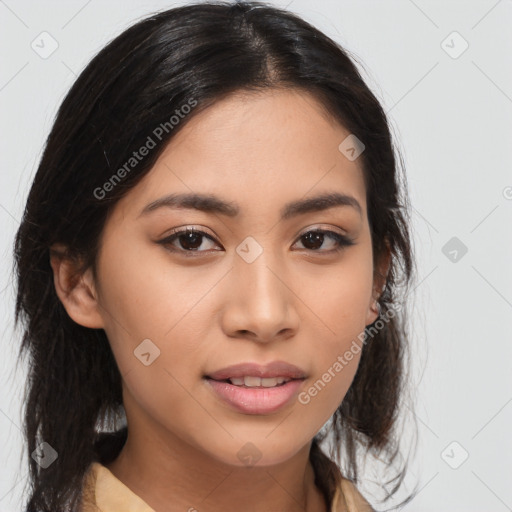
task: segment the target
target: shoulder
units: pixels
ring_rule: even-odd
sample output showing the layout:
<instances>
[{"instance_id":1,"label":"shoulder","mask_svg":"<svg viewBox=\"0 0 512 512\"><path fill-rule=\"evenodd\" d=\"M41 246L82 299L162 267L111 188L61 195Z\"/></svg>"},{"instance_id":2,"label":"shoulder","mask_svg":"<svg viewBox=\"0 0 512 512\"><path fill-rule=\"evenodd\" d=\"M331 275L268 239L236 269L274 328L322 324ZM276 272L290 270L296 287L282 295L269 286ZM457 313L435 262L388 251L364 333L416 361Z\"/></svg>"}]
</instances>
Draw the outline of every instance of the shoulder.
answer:
<instances>
[{"instance_id":1,"label":"shoulder","mask_svg":"<svg viewBox=\"0 0 512 512\"><path fill-rule=\"evenodd\" d=\"M360 493L354 484L354 483L347 479L342 478L341 485L337 490L333 500L333 504L330 512L374 512L374 510L371 506Z\"/></svg>"}]
</instances>

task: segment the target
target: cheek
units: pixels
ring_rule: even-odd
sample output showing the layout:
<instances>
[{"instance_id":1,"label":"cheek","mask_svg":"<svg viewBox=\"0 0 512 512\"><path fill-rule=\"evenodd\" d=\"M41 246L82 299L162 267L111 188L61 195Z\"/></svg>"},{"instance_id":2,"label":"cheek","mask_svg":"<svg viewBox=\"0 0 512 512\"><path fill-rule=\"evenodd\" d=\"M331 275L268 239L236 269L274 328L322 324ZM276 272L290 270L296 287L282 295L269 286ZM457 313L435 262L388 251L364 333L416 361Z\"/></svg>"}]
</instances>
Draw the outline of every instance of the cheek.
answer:
<instances>
[{"instance_id":1,"label":"cheek","mask_svg":"<svg viewBox=\"0 0 512 512\"><path fill-rule=\"evenodd\" d=\"M334 342L326 343L322 345L321 352L316 359L315 370L314 374L315 378L311 384L317 391L311 390L310 396L313 397L322 395L323 403L330 403L336 406L340 403L351 384L358 367L363 346L364 337L363 339L364 330L355 329L342 335Z\"/></svg>"},{"instance_id":2,"label":"cheek","mask_svg":"<svg viewBox=\"0 0 512 512\"><path fill-rule=\"evenodd\" d=\"M196 267L193 271L185 271L177 266L169 265L164 251L155 258L154 251L134 250L120 246L116 252L121 256L113 257L106 251L103 257L100 280L103 284L100 296L100 308L105 324L105 330L113 345L113 349L126 364L131 363L131 358L126 358L144 339L151 339L161 350L165 344L169 344L184 327L190 336L185 337L184 349L194 350L194 341L202 340L200 323L191 324L189 320L195 313L196 306L220 278L221 273ZM111 246L110 254L114 254Z\"/></svg>"},{"instance_id":3,"label":"cheek","mask_svg":"<svg viewBox=\"0 0 512 512\"><path fill-rule=\"evenodd\" d=\"M298 407L302 407L308 417L315 418L316 428L320 428L333 414L341 404L352 383L357 371L363 345L359 339L355 336L339 337L336 342L327 343L321 347L321 354L312 357L316 360L314 373L306 382L304 388L298 397Z\"/></svg>"},{"instance_id":4,"label":"cheek","mask_svg":"<svg viewBox=\"0 0 512 512\"><path fill-rule=\"evenodd\" d=\"M311 353L313 373L304 391L299 398L299 402L309 411L323 417L326 421L341 403L352 382L357 371L364 343L365 324L372 287L372 271L371 260L363 254L358 254L342 263L337 270L329 272L330 278L318 277L316 288L312 282L303 281L303 291L301 297L307 297L305 303L315 305L311 309L315 315L309 317L315 318L311 333L315 348Z\"/></svg>"},{"instance_id":5,"label":"cheek","mask_svg":"<svg viewBox=\"0 0 512 512\"><path fill-rule=\"evenodd\" d=\"M372 293L372 266L365 263L364 255L360 258L354 257L348 258L337 265L316 275L303 273L300 278L300 287L297 292L306 307L304 311L305 319L311 318L317 325L318 334L326 337L322 345L329 352L341 350L346 343L350 343L350 339L364 330ZM306 321L305 325L312 322Z\"/></svg>"}]
</instances>

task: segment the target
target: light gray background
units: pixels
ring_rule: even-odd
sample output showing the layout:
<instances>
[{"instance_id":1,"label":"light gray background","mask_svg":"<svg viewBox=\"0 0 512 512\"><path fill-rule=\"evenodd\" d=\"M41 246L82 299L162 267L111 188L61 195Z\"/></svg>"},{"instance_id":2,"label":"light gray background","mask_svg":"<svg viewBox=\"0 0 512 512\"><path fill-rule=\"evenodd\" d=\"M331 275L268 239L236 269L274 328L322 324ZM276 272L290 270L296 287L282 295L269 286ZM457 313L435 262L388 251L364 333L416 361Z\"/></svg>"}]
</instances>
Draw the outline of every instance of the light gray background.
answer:
<instances>
[{"instance_id":1,"label":"light gray background","mask_svg":"<svg viewBox=\"0 0 512 512\"><path fill-rule=\"evenodd\" d=\"M346 47L364 66L361 72L386 109L405 161L413 212L413 230L419 274L414 293L412 350L419 443L410 465L409 488L417 482L420 493L403 511L500 512L512 509L512 385L511 380L512 256L512 65L512 0L454 1L399 0L390 1L288 0L271 2L298 13ZM103 45L131 24L152 11L173 7L179 2L78 0L55 2L0 0L1 65L0 76L1 137L0 214L2 260L0 279L2 334L1 338L0 417L0 511L19 510L26 465L18 466L22 447L20 408L24 369L13 369L20 336L13 332L14 287L11 272L13 239L39 158L57 108L78 73ZM45 30L59 43L56 51L44 60L30 46ZM469 249L463 257L443 254L443 248L454 236ZM470 45L465 52L453 59L464 43L453 32L457 32ZM404 439L413 431L406 427ZM470 456L456 469L466 454Z\"/></svg>"}]
</instances>

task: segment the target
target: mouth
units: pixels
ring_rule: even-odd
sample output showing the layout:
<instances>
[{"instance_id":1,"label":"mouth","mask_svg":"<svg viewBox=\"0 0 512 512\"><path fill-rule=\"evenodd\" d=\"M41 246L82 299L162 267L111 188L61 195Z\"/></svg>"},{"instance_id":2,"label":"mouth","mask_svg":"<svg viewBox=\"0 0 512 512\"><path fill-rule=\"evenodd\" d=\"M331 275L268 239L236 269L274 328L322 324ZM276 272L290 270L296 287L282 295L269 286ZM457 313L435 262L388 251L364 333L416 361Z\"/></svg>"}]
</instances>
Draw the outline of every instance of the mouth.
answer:
<instances>
[{"instance_id":1,"label":"mouth","mask_svg":"<svg viewBox=\"0 0 512 512\"><path fill-rule=\"evenodd\" d=\"M247 388L255 388L262 389L279 387L284 385L292 380L300 380L282 376L262 378L257 376L251 376L235 377L224 379L213 379L207 375L205 378L219 382L227 383L238 387Z\"/></svg>"},{"instance_id":2,"label":"mouth","mask_svg":"<svg viewBox=\"0 0 512 512\"><path fill-rule=\"evenodd\" d=\"M257 414L261 415L270 414L280 410L291 403L297 396L307 377L306 373L301 368L283 361L274 361L266 365L248 362L230 366L203 376L208 389L222 403L239 412L246 414Z\"/></svg>"},{"instance_id":3,"label":"mouth","mask_svg":"<svg viewBox=\"0 0 512 512\"><path fill-rule=\"evenodd\" d=\"M208 389L220 403L225 405L237 412L249 415L266 415L278 412L293 403L299 393L305 378L293 378L281 376L266 378L255 376L247 376L217 380L205 375L204 380Z\"/></svg>"}]
</instances>

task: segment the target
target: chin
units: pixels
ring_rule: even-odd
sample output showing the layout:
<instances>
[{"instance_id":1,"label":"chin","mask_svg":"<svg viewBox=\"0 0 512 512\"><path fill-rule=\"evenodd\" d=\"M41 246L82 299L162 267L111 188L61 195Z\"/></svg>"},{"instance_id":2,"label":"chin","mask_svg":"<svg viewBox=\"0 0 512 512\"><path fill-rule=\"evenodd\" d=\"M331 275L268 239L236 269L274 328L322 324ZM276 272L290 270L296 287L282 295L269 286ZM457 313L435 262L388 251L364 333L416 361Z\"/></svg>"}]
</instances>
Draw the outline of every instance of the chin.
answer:
<instances>
[{"instance_id":1,"label":"chin","mask_svg":"<svg viewBox=\"0 0 512 512\"><path fill-rule=\"evenodd\" d=\"M275 439L270 440L265 438L268 433L260 437L256 436L248 437L246 442L240 438L235 439L227 445L219 446L215 453L209 452L213 457L225 464L241 468L246 467L266 467L275 466L284 463L297 454L305 446L299 445L288 445Z\"/></svg>"}]
</instances>

